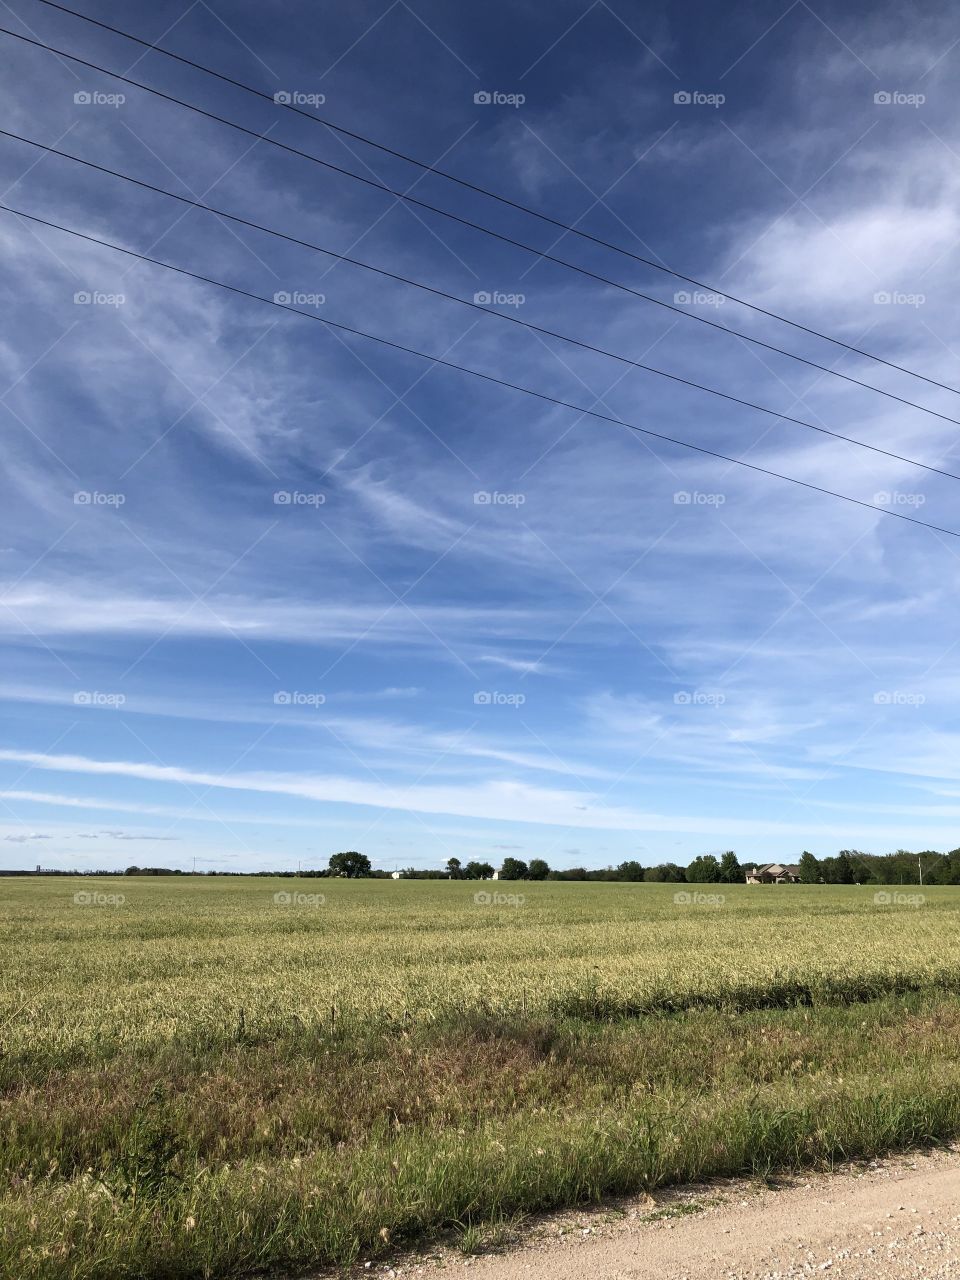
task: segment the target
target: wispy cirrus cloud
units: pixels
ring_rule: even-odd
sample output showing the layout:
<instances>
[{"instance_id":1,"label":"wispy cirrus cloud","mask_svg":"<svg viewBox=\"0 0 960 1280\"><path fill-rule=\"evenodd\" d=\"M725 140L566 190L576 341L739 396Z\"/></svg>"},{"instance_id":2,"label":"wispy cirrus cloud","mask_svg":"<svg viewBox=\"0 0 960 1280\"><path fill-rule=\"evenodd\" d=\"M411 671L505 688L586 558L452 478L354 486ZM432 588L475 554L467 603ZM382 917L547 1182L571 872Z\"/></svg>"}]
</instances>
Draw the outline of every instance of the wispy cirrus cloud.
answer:
<instances>
[{"instance_id":1,"label":"wispy cirrus cloud","mask_svg":"<svg viewBox=\"0 0 960 1280\"><path fill-rule=\"evenodd\" d=\"M950 841L949 814L916 798L949 791L959 699L952 622L960 544L888 517L891 512L954 527L953 481L347 266L122 185L4 142L0 170L11 203L263 294L300 291L310 312L878 506L871 512L442 368L2 216L5 314L18 316L0 335L0 404L7 448L0 582L5 725L0 784L11 841L50 829L49 858L74 858L80 833L48 823L50 809L85 811L93 831L180 835L168 856L256 860L351 846L407 862L522 845L590 862L630 856L690 855L721 840L748 856L791 856L803 845ZM343 9L303 24L297 48L258 12L236 16L246 42L295 83L336 61L323 86L339 119L425 156L626 247L954 386L958 252L954 35L944 14L793 10L766 36L750 12L651 17L641 45L600 7L585 15L561 0L556 31L580 17L576 39L551 43L533 12L505 11L528 102L509 114L473 102L473 78L398 10L353 51L363 12ZM938 418L419 211L135 92L110 115L74 103L75 79L37 51L18 50L1 94L13 126L135 174L472 299L501 293L506 313L959 475L956 396L568 235L463 195L463 213L664 300L937 411ZM413 170L300 125L317 153L405 188ZM244 48L186 17L198 58L249 79ZM726 94L716 109L673 100L696 77ZM487 73L469 25L451 17L450 45ZM924 94L914 107L873 101L878 88ZM435 177L414 190L442 204L453 192ZM62 790L38 790L35 771L61 774ZM123 857L118 834L101 836L104 857ZM208 84L212 110L239 110ZM63 35L57 14L40 14L43 31ZM92 290L123 302L74 303Z\"/></svg>"}]
</instances>

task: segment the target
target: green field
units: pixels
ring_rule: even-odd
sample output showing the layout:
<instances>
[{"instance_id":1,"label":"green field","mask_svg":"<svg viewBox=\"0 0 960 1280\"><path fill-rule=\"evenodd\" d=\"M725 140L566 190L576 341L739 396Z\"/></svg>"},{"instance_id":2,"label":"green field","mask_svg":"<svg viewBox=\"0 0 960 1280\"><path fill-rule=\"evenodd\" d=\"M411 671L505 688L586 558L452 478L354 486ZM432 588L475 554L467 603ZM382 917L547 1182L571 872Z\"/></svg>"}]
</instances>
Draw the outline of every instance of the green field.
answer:
<instances>
[{"instance_id":1,"label":"green field","mask_svg":"<svg viewBox=\"0 0 960 1280\"><path fill-rule=\"evenodd\" d=\"M211 1277L352 1262L447 1231L471 1244L487 1228L526 1212L684 1180L850 1157L960 1133L960 888L835 887L154 878L0 880L0 1274L21 1277ZM674 902L676 890L724 900Z\"/></svg>"}]
</instances>

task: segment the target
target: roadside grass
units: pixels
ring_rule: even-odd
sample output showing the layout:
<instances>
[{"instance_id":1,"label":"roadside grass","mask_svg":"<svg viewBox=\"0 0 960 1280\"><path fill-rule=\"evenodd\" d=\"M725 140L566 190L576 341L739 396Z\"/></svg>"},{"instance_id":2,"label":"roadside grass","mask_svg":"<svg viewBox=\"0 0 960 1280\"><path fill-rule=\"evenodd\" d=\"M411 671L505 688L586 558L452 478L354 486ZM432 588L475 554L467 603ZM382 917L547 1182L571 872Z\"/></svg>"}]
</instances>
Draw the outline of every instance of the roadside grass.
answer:
<instances>
[{"instance_id":1,"label":"roadside grass","mask_svg":"<svg viewBox=\"0 0 960 1280\"><path fill-rule=\"evenodd\" d=\"M641 1215L643 1221L647 1222L680 1218L697 1215L704 1212L711 1207L723 1203L724 1197L720 1195L713 1195L695 1199L685 1200L662 1207Z\"/></svg>"},{"instance_id":2,"label":"roadside grass","mask_svg":"<svg viewBox=\"0 0 960 1280\"><path fill-rule=\"evenodd\" d=\"M955 1061L960 1004L947 996L908 996L857 1006L731 1014L717 1011L555 1027L549 1045L494 1038L450 1041L425 1034L383 1044L380 1058L367 1043L326 1061L280 1064L260 1045L200 1059L162 1056L150 1065L117 1057L95 1077L74 1071L5 1095L0 1106L3 1193L0 1197L0 1273L32 1278L222 1276L264 1269L350 1264L453 1228L465 1253L492 1247L518 1215L706 1178L822 1164L934 1141L960 1133L960 1064Z\"/></svg>"},{"instance_id":3,"label":"roadside grass","mask_svg":"<svg viewBox=\"0 0 960 1280\"><path fill-rule=\"evenodd\" d=\"M457 1225L455 1237L456 1245L459 1251L467 1255L476 1255L502 1251L518 1241L523 1223L527 1215L522 1213L515 1213L509 1216L488 1217L476 1222L472 1221Z\"/></svg>"}]
</instances>

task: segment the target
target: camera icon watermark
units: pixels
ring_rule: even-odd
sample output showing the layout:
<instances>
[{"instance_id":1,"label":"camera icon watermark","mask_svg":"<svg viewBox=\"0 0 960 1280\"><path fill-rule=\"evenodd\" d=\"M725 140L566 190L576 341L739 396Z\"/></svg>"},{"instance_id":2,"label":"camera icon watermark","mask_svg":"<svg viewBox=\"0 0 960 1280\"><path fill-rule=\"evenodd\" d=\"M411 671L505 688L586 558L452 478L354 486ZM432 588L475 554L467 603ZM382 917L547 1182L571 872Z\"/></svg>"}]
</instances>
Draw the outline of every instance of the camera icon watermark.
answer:
<instances>
[{"instance_id":1,"label":"camera icon watermark","mask_svg":"<svg viewBox=\"0 0 960 1280\"><path fill-rule=\"evenodd\" d=\"M473 94L473 101L475 105L484 105L507 106L518 108L525 104L526 96L521 93L505 93L501 91L478 91Z\"/></svg>"},{"instance_id":2,"label":"camera icon watermark","mask_svg":"<svg viewBox=\"0 0 960 1280\"><path fill-rule=\"evenodd\" d=\"M924 305L927 299L925 294L911 292L882 290L874 293L873 298L874 305L889 305L908 306L916 309Z\"/></svg>"},{"instance_id":3,"label":"camera icon watermark","mask_svg":"<svg viewBox=\"0 0 960 1280\"><path fill-rule=\"evenodd\" d=\"M73 496L73 504L80 506L109 507L119 508L124 505L127 497L122 493L109 493L97 491L76 491Z\"/></svg>"},{"instance_id":4,"label":"camera icon watermark","mask_svg":"<svg viewBox=\"0 0 960 1280\"><path fill-rule=\"evenodd\" d=\"M878 506L902 506L918 508L925 504L926 498L924 494L916 492L892 491L879 491L873 495L873 503Z\"/></svg>"},{"instance_id":5,"label":"camera icon watermark","mask_svg":"<svg viewBox=\"0 0 960 1280\"><path fill-rule=\"evenodd\" d=\"M714 493L682 490L673 492L673 505L717 507L723 506L726 502L726 494L718 492Z\"/></svg>"},{"instance_id":6,"label":"camera icon watermark","mask_svg":"<svg viewBox=\"0 0 960 1280\"><path fill-rule=\"evenodd\" d=\"M496 691L476 691L473 696L473 704L479 706L504 706L519 707L524 705L526 701L526 695L521 693L511 693Z\"/></svg>"},{"instance_id":7,"label":"camera icon watermark","mask_svg":"<svg viewBox=\"0 0 960 1280\"><path fill-rule=\"evenodd\" d=\"M522 907L526 900L526 896L522 894L512 894L480 890L473 895L473 904L480 906L493 906Z\"/></svg>"},{"instance_id":8,"label":"camera icon watermark","mask_svg":"<svg viewBox=\"0 0 960 1280\"><path fill-rule=\"evenodd\" d=\"M926 100L926 95L922 93L906 93L896 90L876 91L873 96L873 104L880 105L909 106L915 109L925 104Z\"/></svg>"},{"instance_id":9,"label":"camera icon watermark","mask_svg":"<svg viewBox=\"0 0 960 1280\"><path fill-rule=\"evenodd\" d=\"M922 706L926 704L927 698L925 694L902 690L883 690L873 693L873 704L880 706Z\"/></svg>"},{"instance_id":10,"label":"camera icon watermark","mask_svg":"<svg viewBox=\"0 0 960 1280\"><path fill-rule=\"evenodd\" d=\"M326 694L315 692L287 691L276 691L273 696L273 704L279 706L302 706L318 708L326 703Z\"/></svg>"},{"instance_id":11,"label":"camera icon watermark","mask_svg":"<svg viewBox=\"0 0 960 1280\"><path fill-rule=\"evenodd\" d=\"M121 693L112 693L96 691L76 691L73 695L73 705L116 709L122 707L126 701L126 696Z\"/></svg>"},{"instance_id":12,"label":"camera icon watermark","mask_svg":"<svg viewBox=\"0 0 960 1280\"><path fill-rule=\"evenodd\" d=\"M82 890L73 894L72 899L74 905L83 906L111 906L118 907L125 905L126 897L122 894L107 893L91 890Z\"/></svg>"},{"instance_id":13,"label":"camera icon watermark","mask_svg":"<svg viewBox=\"0 0 960 1280\"><path fill-rule=\"evenodd\" d=\"M304 492L297 490L292 491L281 490L273 492L273 505L284 506L301 506L317 508L325 504L326 496L320 492Z\"/></svg>"},{"instance_id":14,"label":"camera icon watermark","mask_svg":"<svg viewBox=\"0 0 960 1280\"><path fill-rule=\"evenodd\" d=\"M283 90L274 93L273 98L276 105L311 106L315 107L324 105L326 101L326 95L318 92L304 92L297 90Z\"/></svg>"},{"instance_id":15,"label":"camera icon watermark","mask_svg":"<svg viewBox=\"0 0 960 1280\"><path fill-rule=\"evenodd\" d=\"M481 290L474 293L473 300L476 305L487 306L493 305L498 306L509 306L518 308L526 302L526 295L522 293L497 290Z\"/></svg>"},{"instance_id":16,"label":"camera icon watermark","mask_svg":"<svg viewBox=\"0 0 960 1280\"><path fill-rule=\"evenodd\" d=\"M282 290L274 292L273 302L283 306L294 307L309 307L318 308L324 305L326 301L326 295L322 293L296 290Z\"/></svg>"},{"instance_id":17,"label":"camera icon watermark","mask_svg":"<svg viewBox=\"0 0 960 1280\"><path fill-rule=\"evenodd\" d=\"M726 901L726 895L719 893L707 893L700 891L678 891L673 896L674 904L680 906L697 906L722 907Z\"/></svg>"},{"instance_id":18,"label":"camera icon watermark","mask_svg":"<svg viewBox=\"0 0 960 1280\"><path fill-rule=\"evenodd\" d=\"M512 507L518 508L524 505L527 497L522 493L511 493L495 491L476 491L473 495L473 505Z\"/></svg>"},{"instance_id":19,"label":"camera icon watermark","mask_svg":"<svg viewBox=\"0 0 960 1280\"><path fill-rule=\"evenodd\" d=\"M99 91L86 91L82 90L73 93L73 101L75 105L94 106L105 106L117 108L126 103L126 95L122 93L106 93Z\"/></svg>"},{"instance_id":20,"label":"camera icon watermark","mask_svg":"<svg viewBox=\"0 0 960 1280\"><path fill-rule=\"evenodd\" d=\"M673 101L675 105L683 105L706 106L716 109L723 105L726 101L726 96L721 93L707 93L696 90L690 91L676 91L673 95Z\"/></svg>"},{"instance_id":21,"label":"camera icon watermark","mask_svg":"<svg viewBox=\"0 0 960 1280\"><path fill-rule=\"evenodd\" d=\"M121 293L114 293L96 290L81 290L74 293L73 300L74 305L95 306L105 306L118 308L126 303L126 296Z\"/></svg>"},{"instance_id":22,"label":"camera icon watermark","mask_svg":"<svg viewBox=\"0 0 960 1280\"><path fill-rule=\"evenodd\" d=\"M326 901L325 894L307 893L295 891L278 891L272 895L272 901L275 906L316 907L325 905Z\"/></svg>"},{"instance_id":23,"label":"camera icon watermark","mask_svg":"<svg viewBox=\"0 0 960 1280\"><path fill-rule=\"evenodd\" d=\"M707 306L717 308L725 304L727 300L726 295L721 293L702 290L677 290L674 295L674 302L679 305L690 305Z\"/></svg>"},{"instance_id":24,"label":"camera icon watermark","mask_svg":"<svg viewBox=\"0 0 960 1280\"><path fill-rule=\"evenodd\" d=\"M703 706L716 707L724 705L726 701L726 695L719 691L695 690L683 690L675 692L673 696L673 703L678 706Z\"/></svg>"},{"instance_id":25,"label":"camera icon watermark","mask_svg":"<svg viewBox=\"0 0 960 1280\"><path fill-rule=\"evenodd\" d=\"M873 905L884 906L907 906L915 908L924 905L927 896L919 893L905 893L901 891L889 890L891 891L878 891L873 896Z\"/></svg>"}]
</instances>

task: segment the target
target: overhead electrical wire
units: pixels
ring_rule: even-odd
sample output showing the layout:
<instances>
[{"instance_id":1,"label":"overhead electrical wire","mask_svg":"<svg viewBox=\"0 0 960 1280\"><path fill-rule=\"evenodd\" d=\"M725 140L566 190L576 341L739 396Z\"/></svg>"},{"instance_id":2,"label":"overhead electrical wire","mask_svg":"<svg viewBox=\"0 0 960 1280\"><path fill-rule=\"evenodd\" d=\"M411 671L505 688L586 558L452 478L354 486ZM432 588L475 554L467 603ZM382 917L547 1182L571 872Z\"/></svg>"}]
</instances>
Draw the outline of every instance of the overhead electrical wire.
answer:
<instances>
[{"instance_id":1,"label":"overhead electrical wire","mask_svg":"<svg viewBox=\"0 0 960 1280\"><path fill-rule=\"evenodd\" d=\"M468 190L542 221L558 229L696 287L726 298L757 313L781 322L807 334L944 390L960 394L959 389L888 359L832 336L796 320L678 271L545 213L366 136L289 102L278 101L277 96L134 34L52 0L39 0L44 6L60 11L208 75L334 132L350 138Z\"/></svg>"},{"instance_id":2,"label":"overhead electrical wire","mask_svg":"<svg viewBox=\"0 0 960 1280\"><path fill-rule=\"evenodd\" d=\"M179 98L70 53L1 26L0 33L81 65L189 110L266 144L315 163L329 170L389 195L397 200L411 204L562 267L747 343L754 345L938 419L956 424L957 419L808 358L680 307L501 233L359 174Z\"/></svg>"},{"instance_id":3,"label":"overhead electrical wire","mask_svg":"<svg viewBox=\"0 0 960 1280\"><path fill-rule=\"evenodd\" d=\"M762 466L625 420L545 393L359 329L305 311L277 300L127 248L5 204L0 203L0 210L32 222L152 265L160 267L179 275L276 308L321 324L327 328L372 342L389 349L427 361L432 365L447 368L586 416L617 425L632 432L804 488L910 524L960 539L960 531L935 524Z\"/></svg>"},{"instance_id":4,"label":"overhead electrical wire","mask_svg":"<svg viewBox=\"0 0 960 1280\"><path fill-rule=\"evenodd\" d=\"M487 306L347 255L342 254L203 202L182 195L50 145L44 144L8 130L0 129L0 136L9 138L183 204L403 284L547 337L553 338L605 357L750 409L954 480L960 480L960 475L853 437L832 429L781 412L659 368L509 314L493 310Z\"/></svg>"}]
</instances>

